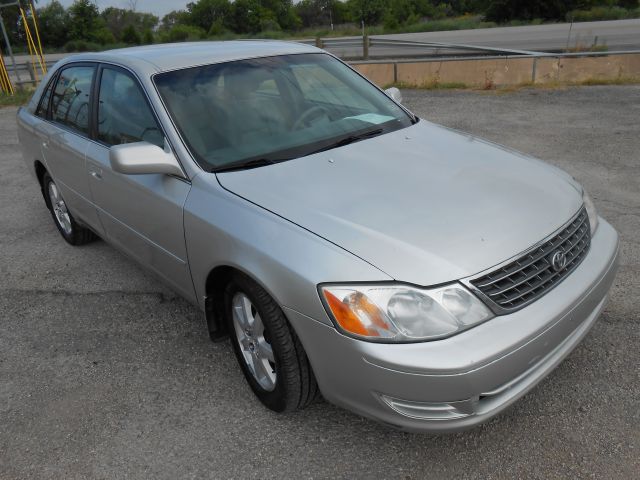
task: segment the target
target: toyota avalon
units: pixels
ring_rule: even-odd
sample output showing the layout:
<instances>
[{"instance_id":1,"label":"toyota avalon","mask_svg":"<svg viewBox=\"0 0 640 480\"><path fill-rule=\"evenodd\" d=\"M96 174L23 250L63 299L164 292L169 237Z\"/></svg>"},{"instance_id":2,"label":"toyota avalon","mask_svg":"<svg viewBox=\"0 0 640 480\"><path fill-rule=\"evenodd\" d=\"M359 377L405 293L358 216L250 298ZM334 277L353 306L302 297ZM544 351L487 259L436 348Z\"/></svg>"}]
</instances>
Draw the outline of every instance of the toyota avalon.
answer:
<instances>
[{"instance_id":1,"label":"toyota avalon","mask_svg":"<svg viewBox=\"0 0 640 480\"><path fill-rule=\"evenodd\" d=\"M451 431L471 427L492 418L530 390L564 359L587 333L602 310L617 269L618 233L599 216L583 187L566 173L531 157L419 118L402 105L397 89L381 90L336 57L308 45L271 41L237 41L148 46L66 57L55 66L17 117L24 160L37 181L59 233L70 245L81 245L99 237L136 259L203 312L212 340L229 338L244 376L259 400L273 411L286 412L305 407L319 396L356 413L410 431Z\"/></svg>"}]
</instances>

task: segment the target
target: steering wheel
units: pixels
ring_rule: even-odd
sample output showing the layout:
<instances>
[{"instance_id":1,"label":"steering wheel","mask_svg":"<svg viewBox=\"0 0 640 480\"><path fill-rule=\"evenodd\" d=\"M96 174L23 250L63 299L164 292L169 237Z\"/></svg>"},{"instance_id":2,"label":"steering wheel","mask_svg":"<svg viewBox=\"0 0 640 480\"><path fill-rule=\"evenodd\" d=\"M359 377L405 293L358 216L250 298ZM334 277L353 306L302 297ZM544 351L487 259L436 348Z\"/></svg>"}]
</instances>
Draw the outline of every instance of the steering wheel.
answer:
<instances>
[{"instance_id":1,"label":"steering wheel","mask_svg":"<svg viewBox=\"0 0 640 480\"><path fill-rule=\"evenodd\" d=\"M294 123L292 129L295 130L299 130L304 126L308 126L308 123L311 119L322 116L328 116L327 110L323 107L315 105L311 107L303 112Z\"/></svg>"}]
</instances>

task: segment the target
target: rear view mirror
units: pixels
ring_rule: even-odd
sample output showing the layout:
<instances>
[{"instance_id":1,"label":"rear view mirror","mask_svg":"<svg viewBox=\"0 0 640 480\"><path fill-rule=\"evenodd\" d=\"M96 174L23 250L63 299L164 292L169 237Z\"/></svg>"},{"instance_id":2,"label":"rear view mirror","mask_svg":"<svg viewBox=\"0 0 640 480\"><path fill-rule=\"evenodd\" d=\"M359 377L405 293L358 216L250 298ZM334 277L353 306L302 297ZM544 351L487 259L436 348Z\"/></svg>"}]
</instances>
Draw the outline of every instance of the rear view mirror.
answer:
<instances>
[{"instance_id":1,"label":"rear view mirror","mask_svg":"<svg viewBox=\"0 0 640 480\"><path fill-rule=\"evenodd\" d=\"M399 89L395 87L392 87L385 90L385 93L396 102L400 104L402 103L402 95Z\"/></svg>"},{"instance_id":2,"label":"rear view mirror","mask_svg":"<svg viewBox=\"0 0 640 480\"><path fill-rule=\"evenodd\" d=\"M184 174L176 158L172 152L163 149L153 144L144 141L140 142L111 146L109 155L111 166L114 171L124 174L164 174L173 175L184 178Z\"/></svg>"}]
</instances>

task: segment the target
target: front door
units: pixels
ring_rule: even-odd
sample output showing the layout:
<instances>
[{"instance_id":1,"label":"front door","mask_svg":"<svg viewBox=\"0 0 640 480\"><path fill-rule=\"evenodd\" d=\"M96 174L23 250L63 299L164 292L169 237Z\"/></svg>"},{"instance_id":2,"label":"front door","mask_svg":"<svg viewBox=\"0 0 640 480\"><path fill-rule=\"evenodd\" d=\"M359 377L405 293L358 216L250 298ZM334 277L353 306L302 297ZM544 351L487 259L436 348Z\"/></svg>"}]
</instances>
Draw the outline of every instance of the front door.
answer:
<instances>
[{"instance_id":1,"label":"front door","mask_svg":"<svg viewBox=\"0 0 640 480\"><path fill-rule=\"evenodd\" d=\"M164 147L164 134L137 80L128 72L117 67L103 66L98 73L98 94L95 139L87 150L87 169L92 198L108 239L162 277L185 297L195 301L195 296L187 259L183 225L183 209L191 184L183 179L162 174L125 175L112 170L109 159L109 150L112 145L144 141Z\"/></svg>"}]
</instances>

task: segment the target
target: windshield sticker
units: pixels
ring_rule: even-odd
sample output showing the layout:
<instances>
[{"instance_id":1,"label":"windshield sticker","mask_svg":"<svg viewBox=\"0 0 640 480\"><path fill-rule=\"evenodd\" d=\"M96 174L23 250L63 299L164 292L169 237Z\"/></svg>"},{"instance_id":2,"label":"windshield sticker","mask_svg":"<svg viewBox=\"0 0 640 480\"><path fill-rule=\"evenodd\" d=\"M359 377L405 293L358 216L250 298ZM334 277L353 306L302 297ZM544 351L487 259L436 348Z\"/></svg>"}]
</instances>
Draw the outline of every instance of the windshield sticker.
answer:
<instances>
[{"instance_id":1,"label":"windshield sticker","mask_svg":"<svg viewBox=\"0 0 640 480\"><path fill-rule=\"evenodd\" d=\"M363 114L355 116L347 117L349 119L354 119L364 121L373 124L380 124L394 120L394 117L382 115L374 113L366 113L368 114Z\"/></svg>"}]
</instances>

